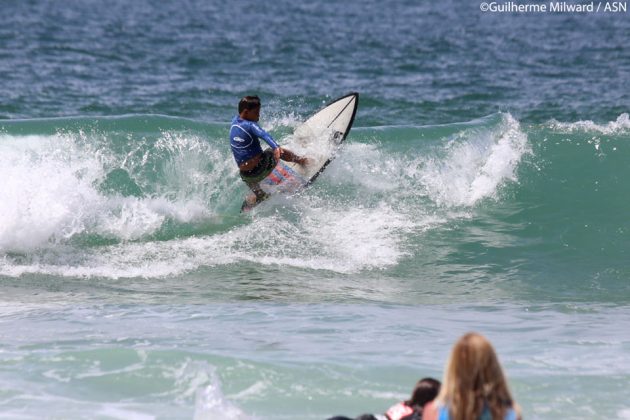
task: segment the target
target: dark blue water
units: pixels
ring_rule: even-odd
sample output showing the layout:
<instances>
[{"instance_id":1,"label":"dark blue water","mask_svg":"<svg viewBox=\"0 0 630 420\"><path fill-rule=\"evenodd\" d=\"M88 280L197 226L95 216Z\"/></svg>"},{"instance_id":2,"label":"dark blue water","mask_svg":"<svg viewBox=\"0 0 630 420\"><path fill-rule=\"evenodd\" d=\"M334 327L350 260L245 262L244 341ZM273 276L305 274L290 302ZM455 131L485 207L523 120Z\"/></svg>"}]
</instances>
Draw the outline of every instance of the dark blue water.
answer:
<instances>
[{"instance_id":1,"label":"dark blue water","mask_svg":"<svg viewBox=\"0 0 630 420\"><path fill-rule=\"evenodd\" d=\"M497 14L480 12L478 3L450 1L413 4L403 1L296 2L290 1L265 2L237 1L230 3L195 1L140 2L109 1L6 1L0 31L0 73L3 79L0 92L0 113L5 119L81 115L115 115L131 113L155 113L221 121L232 115L236 98L254 91L283 109L306 109L308 105L353 89L362 93L362 109L358 121L360 125L448 123L467 120L506 110L522 121L585 120L608 121L627 111L630 56L627 45L628 14Z\"/></svg>"}]
</instances>

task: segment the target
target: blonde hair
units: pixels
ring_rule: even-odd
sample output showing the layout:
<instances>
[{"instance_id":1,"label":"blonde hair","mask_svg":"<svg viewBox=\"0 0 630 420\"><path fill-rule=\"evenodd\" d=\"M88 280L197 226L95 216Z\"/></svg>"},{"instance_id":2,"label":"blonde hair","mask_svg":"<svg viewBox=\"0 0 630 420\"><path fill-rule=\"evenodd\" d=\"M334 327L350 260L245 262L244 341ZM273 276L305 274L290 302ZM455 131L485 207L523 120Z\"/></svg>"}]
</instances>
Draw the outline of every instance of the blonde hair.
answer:
<instances>
[{"instance_id":1,"label":"blonde hair","mask_svg":"<svg viewBox=\"0 0 630 420\"><path fill-rule=\"evenodd\" d=\"M484 408L488 409L493 420L503 420L509 408L516 408L509 390L508 385L494 349L489 341L481 335L473 332L466 334L455 343L446 366L442 387L436 399L437 405L445 405L449 410L451 420L467 420L479 418L483 412Z\"/></svg>"}]
</instances>

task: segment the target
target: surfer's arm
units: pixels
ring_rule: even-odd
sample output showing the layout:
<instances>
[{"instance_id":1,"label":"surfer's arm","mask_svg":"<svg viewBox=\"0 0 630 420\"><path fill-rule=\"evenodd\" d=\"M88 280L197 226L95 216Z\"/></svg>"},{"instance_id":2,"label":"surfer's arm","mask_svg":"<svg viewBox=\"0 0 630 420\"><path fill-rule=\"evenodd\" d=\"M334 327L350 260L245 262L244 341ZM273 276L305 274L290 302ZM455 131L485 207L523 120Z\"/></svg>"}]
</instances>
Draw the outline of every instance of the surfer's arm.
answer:
<instances>
[{"instance_id":1,"label":"surfer's arm","mask_svg":"<svg viewBox=\"0 0 630 420\"><path fill-rule=\"evenodd\" d=\"M255 133L258 137L263 139L274 151L280 147L275 141L272 136L255 123L252 123L251 125Z\"/></svg>"},{"instance_id":2,"label":"surfer's arm","mask_svg":"<svg viewBox=\"0 0 630 420\"><path fill-rule=\"evenodd\" d=\"M275 160L278 161L281 159L290 162L296 162L303 165L307 163L307 159L303 157L298 156L288 150L281 148L274 140L271 135L254 123L251 123L252 127L258 137L261 138L272 148Z\"/></svg>"}]
</instances>

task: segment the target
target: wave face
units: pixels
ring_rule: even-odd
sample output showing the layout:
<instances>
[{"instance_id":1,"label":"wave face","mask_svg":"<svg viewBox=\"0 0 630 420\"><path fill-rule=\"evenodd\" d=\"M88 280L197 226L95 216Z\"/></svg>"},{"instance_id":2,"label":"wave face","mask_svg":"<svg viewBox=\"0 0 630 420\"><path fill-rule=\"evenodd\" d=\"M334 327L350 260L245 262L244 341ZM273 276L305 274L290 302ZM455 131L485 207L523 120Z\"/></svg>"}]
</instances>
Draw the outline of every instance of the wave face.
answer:
<instances>
[{"instance_id":1,"label":"wave face","mask_svg":"<svg viewBox=\"0 0 630 420\"><path fill-rule=\"evenodd\" d=\"M630 198L622 193L629 170L624 160L630 130L627 113L602 126L591 122L522 124L509 114L495 114L472 122L435 126L392 126L355 128L348 143L316 184L296 196L275 198L248 217L237 212L246 190L239 178L226 141L226 126L161 116L133 116L97 119L22 120L4 124L0 141L0 176L6 181L0 200L3 217L0 232L2 275L47 274L65 277L156 278L194 274L215 267L250 264L354 275L383 272L405 279L411 273L420 271L429 283L462 278L492 279L493 291L479 284L479 293L496 293L496 285L509 280L507 292L530 298L548 293L559 296L580 294L611 299L625 287L626 210L630 208ZM290 133L299 121L293 116L281 116L267 122L278 138Z\"/></svg>"}]
</instances>

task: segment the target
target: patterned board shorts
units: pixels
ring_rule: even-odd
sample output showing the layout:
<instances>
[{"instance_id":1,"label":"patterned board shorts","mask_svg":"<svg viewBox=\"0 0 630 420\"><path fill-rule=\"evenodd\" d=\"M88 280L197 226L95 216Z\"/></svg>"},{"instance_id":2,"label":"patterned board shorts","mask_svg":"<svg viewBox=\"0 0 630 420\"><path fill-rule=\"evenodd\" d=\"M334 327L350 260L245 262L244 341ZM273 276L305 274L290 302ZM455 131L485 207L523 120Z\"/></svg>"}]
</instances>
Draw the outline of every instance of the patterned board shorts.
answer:
<instances>
[{"instance_id":1,"label":"patterned board shorts","mask_svg":"<svg viewBox=\"0 0 630 420\"><path fill-rule=\"evenodd\" d=\"M241 171L240 175L243 181L248 184L260 182L265 178L272 172L275 167L277 163L273 155L273 151L270 149L268 149L263 152L261 159L255 167L249 171Z\"/></svg>"}]
</instances>

